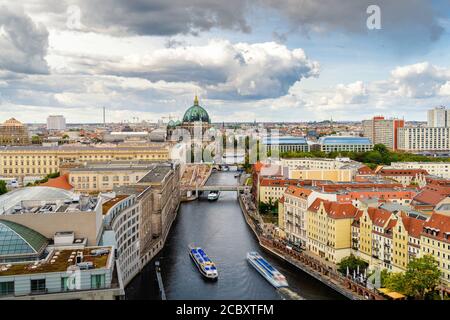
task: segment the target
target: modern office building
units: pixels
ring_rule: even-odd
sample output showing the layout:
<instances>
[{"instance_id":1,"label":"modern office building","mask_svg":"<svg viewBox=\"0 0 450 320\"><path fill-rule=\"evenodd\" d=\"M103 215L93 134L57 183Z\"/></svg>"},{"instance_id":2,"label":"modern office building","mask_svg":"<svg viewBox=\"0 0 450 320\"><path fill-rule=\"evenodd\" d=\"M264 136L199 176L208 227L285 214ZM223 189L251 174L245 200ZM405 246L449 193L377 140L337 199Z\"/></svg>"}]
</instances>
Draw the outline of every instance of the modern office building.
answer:
<instances>
[{"instance_id":1,"label":"modern office building","mask_svg":"<svg viewBox=\"0 0 450 320\"><path fill-rule=\"evenodd\" d=\"M12 118L0 125L0 145L13 146L17 146L26 145L30 144L29 134L26 126L17 120Z\"/></svg>"},{"instance_id":2,"label":"modern office building","mask_svg":"<svg viewBox=\"0 0 450 320\"><path fill-rule=\"evenodd\" d=\"M69 245L63 244L47 248L46 256L40 260L5 264L0 265L0 299L37 300L115 300L124 295L124 289L118 277L113 247L87 247L83 245L75 244ZM26 249L26 244L19 248L18 243L24 239L36 242L29 230L25 232L22 227L12 226L10 231L12 236L6 239L2 239L2 250L0 250L0 260L4 250L19 254Z\"/></svg>"},{"instance_id":3,"label":"modern office building","mask_svg":"<svg viewBox=\"0 0 450 320\"><path fill-rule=\"evenodd\" d=\"M176 217L180 201L180 165L171 163L163 163L153 167L147 172L145 176L134 185L113 188L117 197L124 196L134 198L139 206L136 210L139 214L138 219L138 228L139 242L137 246L139 249L140 266L144 266L162 249L165 242L171 226ZM127 229L130 224L124 225L125 220L120 218L118 228ZM127 241L127 247L130 251L129 245L135 239ZM134 229L131 233L136 232Z\"/></svg>"},{"instance_id":4,"label":"modern office building","mask_svg":"<svg viewBox=\"0 0 450 320\"><path fill-rule=\"evenodd\" d=\"M288 152L292 151L296 151L305 152L309 151L309 147L307 142L305 138L301 137L279 136L281 137L264 137L262 140L262 144L266 149L268 151Z\"/></svg>"},{"instance_id":5,"label":"modern office building","mask_svg":"<svg viewBox=\"0 0 450 320\"><path fill-rule=\"evenodd\" d=\"M354 137L348 136L350 137L338 136L326 136L320 138L318 143L321 151L326 152L338 152L342 151L361 152L365 152L373 150L373 145L370 139L365 137Z\"/></svg>"},{"instance_id":6,"label":"modern office building","mask_svg":"<svg viewBox=\"0 0 450 320\"><path fill-rule=\"evenodd\" d=\"M60 115L49 115L47 119L47 130L52 131L62 131L66 130L66 120L64 116Z\"/></svg>"},{"instance_id":7,"label":"modern office building","mask_svg":"<svg viewBox=\"0 0 450 320\"><path fill-rule=\"evenodd\" d=\"M450 127L443 127L407 127L398 129L398 149L407 152L450 152Z\"/></svg>"},{"instance_id":8,"label":"modern office building","mask_svg":"<svg viewBox=\"0 0 450 320\"><path fill-rule=\"evenodd\" d=\"M430 127L450 127L450 110L446 109L445 105L444 106L436 107L430 110L428 110L427 117L427 126Z\"/></svg>"},{"instance_id":9,"label":"modern office building","mask_svg":"<svg viewBox=\"0 0 450 320\"><path fill-rule=\"evenodd\" d=\"M105 232L109 230L113 231L114 241L117 255L117 259L121 272L122 281L125 287L142 269L140 257L139 243L140 241L139 235L140 217L140 200L139 195L130 191L130 195L118 195L111 199L103 203L104 224ZM147 187L141 192L148 192Z\"/></svg>"},{"instance_id":10,"label":"modern office building","mask_svg":"<svg viewBox=\"0 0 450 320\"><path fill-rule=\"evenodd\" d=\"M97 245L100 241L102 222L102 210L101 201L98 197L80 196L72 192L55 188L37 186L39 187L28 187L14 190L0 196L0 219L22 225L38 232L49 239L53 238L56 233L63 231L72 231L77 238L83 238L87 239L87 245Z\"/></svg>"},{"instance_id":11,"label":"modern office building","mask_svg":"<svg viewBox=\"0 0 450 320\"><path fill-rule=\"evenodd\" d=\"M392 150L397 150L397 138L398 128L404 127L404 120L396 119L386 119L380 115L369 120L365 120L362 122L363 128L363 135L371 140L373 144L383 144L388 148Z\"/></svg>"}]
</instances>

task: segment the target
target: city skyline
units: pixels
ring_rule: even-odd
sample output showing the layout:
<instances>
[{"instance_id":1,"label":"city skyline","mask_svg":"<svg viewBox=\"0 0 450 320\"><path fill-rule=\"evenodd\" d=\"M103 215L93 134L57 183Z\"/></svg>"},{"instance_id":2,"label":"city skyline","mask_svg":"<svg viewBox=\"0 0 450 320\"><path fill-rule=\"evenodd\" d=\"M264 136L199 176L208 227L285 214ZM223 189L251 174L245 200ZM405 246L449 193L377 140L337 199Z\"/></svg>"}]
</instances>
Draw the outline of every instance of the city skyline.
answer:
<instances>
[{"instance_id":1,"label":"city skyline","mask_svg":"<svg viewBox=\"0 0 450 320\"><path fill-rule=\"evenodd\" d=\"M60 114L66 117L68 123L102 123L102 108L107 107L109 122L137 118L154 122L169 113L179 120L197 93L200 98L200 104L207 108L213 122L295 122L332 120L339 121L359 121L376 115L403 118L407 121L426 121L426 110L448 104L450 92L450 7L445 1L376 1L380 8L381 30L369 30L367 25L369 1L344 1L339 8L329 11L332 1L305 1L300 7L289 1L278 2L266 0L229 3L223 5L207 0L183 3L155 1L125 3L113 1L100 2L92 1L24 1L19 6L0 0L0 43L3 49L0 55L0 120L16 117L23 123L45 123L47 115Z\"/></svg>"}]
</instances>

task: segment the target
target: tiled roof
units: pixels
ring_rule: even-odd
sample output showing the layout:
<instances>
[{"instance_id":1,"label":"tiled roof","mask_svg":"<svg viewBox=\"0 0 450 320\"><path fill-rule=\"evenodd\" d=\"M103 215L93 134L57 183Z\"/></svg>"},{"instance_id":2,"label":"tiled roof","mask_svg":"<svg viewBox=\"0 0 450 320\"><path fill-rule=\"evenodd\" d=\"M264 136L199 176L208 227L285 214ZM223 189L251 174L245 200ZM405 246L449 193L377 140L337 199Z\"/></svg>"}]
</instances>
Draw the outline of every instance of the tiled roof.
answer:
<instances>
[{"instance_id":1,"label":"tiled roof","mask_svg":"<svg viewBox=\"0 0 450 320\"><path fill-rule=\"evenodd\" d=\"M328 216L335 219L350 218L355 217L358 211L356 207L349 203L341 203L328 201L323 199L317 198L311 205L308 210L316 213L319 209L322 202Z\"/></svg>"},{"instance_id":2,"label":"tiled roof","mask_svg":"<svg viewBox=\"0 0 450 320\"><path fill-rule=\"evenodd\" d=\"M373 224L380 227L384 227L389 220L391 218L392 214L391 212L384 209L369 207L368 209L368 213L371 220Z\"/></svg>"},{"instance_id":3,"label":"tiled roof","mask_svg":"<svg viewBox=\"0 0 450 320\"><path fill-rule=\"evenodd\" d=\"M375 172L367 166L363 166L361 167L357 170L358 174L372 174Z\"/></svg>"},{"instance_id":4,"label":"tiled roof","mask_svg":"<svg viewBox=\"0 0 450 320\"><path fill-rule=\"evenodd\" d=\"M69 182L69 174L66 174L56 178L50 179L45 183L44 183L39 186L52 187L65 190L71 190L74 188L73 187Z\"/></svg>"},{"instance_id":5,"label":"tiled roof","mask_svg":"<svg viewBox=\"0 0 450 320\"><path fill-rule=\"evenodd\" d=\"M271 178L265 179L264 178L260 180L260 186L263 187L269 187L267 186L275 187L279 186L280 187L284 187L290 185L295 185L299 183L300 182L296 179L269 179Z\"/></svg>"},{"instance_id":6,"label":"tiled roof","mask_svg":"<svg viewBox=\"0 0 450 320\"><path fill-rule=\"evenodd\" d=\"M293 195L294 196L300 198L307 199L307 198L312 192L312 190L300 187L294 186L290 186L285 190L285 194Z\"/></svg>"},{"instance_id":7,"label":"tiled roof","mask_svg":"<svg viewBox=\"0 0 450 320\"><path fill-rule=\"evenodd\" d=\"M415 176L419 174L429 175L427 171L423 169L381 169L379 172L380 175L385 176Z\"/></svg>"},{"instance_id":8,"label":"tiled roof","mask_svg":"<svg viewBox=\"0 0 450 320\"><path fill-rule=\"evenodd\" d=\"M401 213L401 217L403 224L405 227L409 235L416 238L419 238L421 233L422 232L425 221L411 217L404 213Z\"/></svg>"},{"instance_id":9,"label":"tiled roof","mask_svg":"<svg viewBox=\"0 0 450 320\"><path fill-rule=\"evenodd\" d=\"M421 234L427 237L435 238L436 239L442 241L450 242L450 216L445 215L436 213L433 213L429 220L424 223L422 232ZM431 232L437 232L434 234ZM430 233L425 232L429 231Z\"/></svg>"},{"instance_id":10,"label":"tiled roof","mask_svg":"<svg viewBox=\"0 0 450 320\"><path fill-rule=\"evenodd\" d=\"M428 189L430 188L425 188L413 198L414 201L423 204L427 204L435 206L436 205L445 198L446 198L448 194L440 192L436 190Z\"/></svg>"}]
</instances>

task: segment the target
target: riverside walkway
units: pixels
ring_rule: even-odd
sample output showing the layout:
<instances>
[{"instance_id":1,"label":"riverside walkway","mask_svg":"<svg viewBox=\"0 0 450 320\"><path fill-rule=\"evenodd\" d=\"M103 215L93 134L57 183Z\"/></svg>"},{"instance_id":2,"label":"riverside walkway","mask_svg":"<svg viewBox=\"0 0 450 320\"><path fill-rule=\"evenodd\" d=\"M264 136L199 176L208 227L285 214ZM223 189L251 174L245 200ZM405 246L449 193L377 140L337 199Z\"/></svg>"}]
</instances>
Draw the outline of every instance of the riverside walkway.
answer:
<instances>
[{"instance_id":1,"label":"riverside walkway","mask_svg":"<svg viewBox=\"0 0 450 320\"><path fill-rule=\"evenodd\" d=\"M241 208L245 219L247 223L253 231L258 240L261 247L303 271L351 300L385 300L385 298L375 291L367 288L349 277L345 277L338 272L328 264L313 257L309 253L295 251L286 247L283 241L272 237L264 231L262 220L255 209L253 204L250 200L250 194L245 194L238 197Z\"/></svg>"}]
</instances>

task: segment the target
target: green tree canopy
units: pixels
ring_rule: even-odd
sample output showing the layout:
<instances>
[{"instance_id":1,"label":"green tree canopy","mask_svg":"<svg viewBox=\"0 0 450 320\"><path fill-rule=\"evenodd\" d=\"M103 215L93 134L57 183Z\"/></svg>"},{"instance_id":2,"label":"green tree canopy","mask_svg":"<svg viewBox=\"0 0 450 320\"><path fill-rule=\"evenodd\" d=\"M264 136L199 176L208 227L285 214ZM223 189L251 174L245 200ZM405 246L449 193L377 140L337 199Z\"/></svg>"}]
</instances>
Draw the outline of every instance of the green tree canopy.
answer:
<instances>
[{"instance_id":1,"label":"green tree canopy","mask_svg":"<svg viewBox=\"0 0 450 320\"><path fill-rule=\"evenodd\" d=\"M0 180L0 195L4 194L8 192L7 188L7 184L4 180Z\"/></svg>"},{"instance_id":2,"label":"green tree canopy","mask_svg":"<svg viewBox=\"0 0 450 320\"><path fill-rule=\"evenodd\" d=\"M418 299L424 299L427 293L435 290L438 285L441 274L438 263L432 255L425 255L422 257L413 259L409 263L405 273L391 273L386 281L386 287L390 289Z\"/></svg>"},{"instance_id":3,"label":"green tree canopy","mask_svg":"<svg viewBox=\"0 0 450 320\"><path fill-rule=\"evenodd\" d=\"M359 265L359 271L362 272L368 267L368 263L361 259L352 255L349 256L344 258L338 263L338 271L342 273L342 274L346 274L348 268L350 273L352 273L357 270Z\"/></svg>"}]
</instances>

